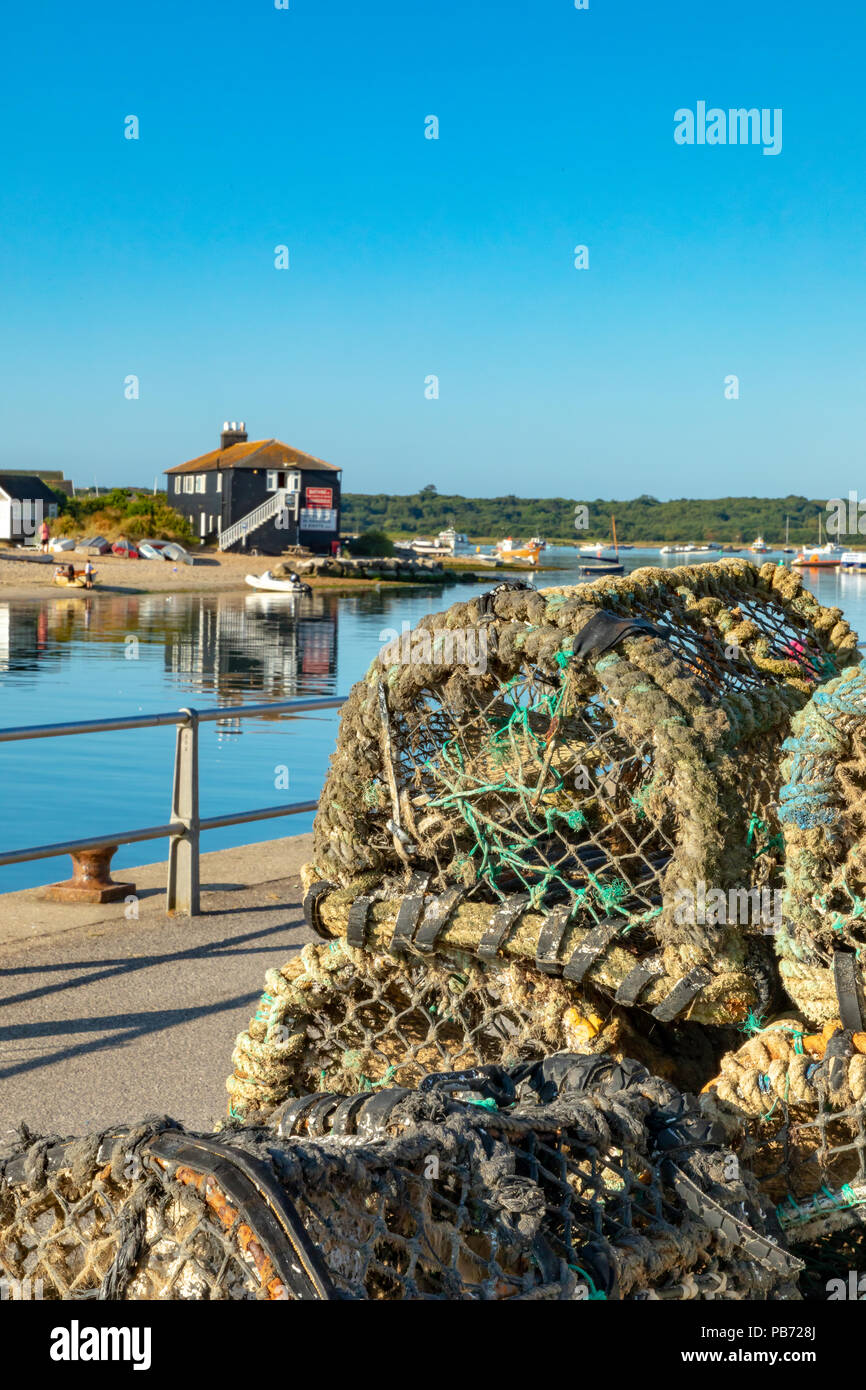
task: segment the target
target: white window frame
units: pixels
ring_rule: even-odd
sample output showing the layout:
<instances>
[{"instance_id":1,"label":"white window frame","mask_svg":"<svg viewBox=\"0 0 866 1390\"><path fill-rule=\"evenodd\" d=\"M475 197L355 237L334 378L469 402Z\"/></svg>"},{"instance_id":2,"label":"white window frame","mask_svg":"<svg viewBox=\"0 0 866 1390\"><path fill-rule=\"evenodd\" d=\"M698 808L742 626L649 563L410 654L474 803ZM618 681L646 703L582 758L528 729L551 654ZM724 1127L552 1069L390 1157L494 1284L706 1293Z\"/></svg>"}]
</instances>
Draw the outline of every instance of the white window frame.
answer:
<instances>
[{"instance_id":1,"label":"white window frame","mask_svg":"<svg viewBox=\"0 0 866 1390\"><path fill-rule=\"evenodd\" d=\"M216 491L219 493L221 493L223 489L223 475L221 470L217 470Z\"/></svg>"},{"instance_id":2,"label":"white window frame","mask_svg":"<svg viewBox=\"0 0 866 1390\"><path fill-rule=\"evenodd\" d=\"M206 491L206 476L203 472L202 474L195 475L195 492L198 494L204 494Z\"/></svg>"},{"instance_id":3,"label":"white window frame","mask_svg":"<svg viewBox=\"0 0 866 1390\"><path fill-rule=\"evenodd\" d=\"M184 494L191 494L194 490L194 476L190 474L184 476Z\"/></svg>"},{"instance_id":4,"label":"white window frame","mask_svg":"<svg viewBox=\"0 0 866 1390\"><path fill-rule=\"evenodd\" d=\"M182 476L179 475L174 478L174 490L176 494L181 493L182 489L183 480Z\"/></svg>"},{"instance_id":5,"label":"white window frame","mask_svg":"<svg viewBox=\"0 0 866 1390\"><path fill-rule=\"evenodd\" d=\"M278 470L267 470L266 475L266 487L268 492L276 492L278 489Z\"/></svg>"}]
</instances>

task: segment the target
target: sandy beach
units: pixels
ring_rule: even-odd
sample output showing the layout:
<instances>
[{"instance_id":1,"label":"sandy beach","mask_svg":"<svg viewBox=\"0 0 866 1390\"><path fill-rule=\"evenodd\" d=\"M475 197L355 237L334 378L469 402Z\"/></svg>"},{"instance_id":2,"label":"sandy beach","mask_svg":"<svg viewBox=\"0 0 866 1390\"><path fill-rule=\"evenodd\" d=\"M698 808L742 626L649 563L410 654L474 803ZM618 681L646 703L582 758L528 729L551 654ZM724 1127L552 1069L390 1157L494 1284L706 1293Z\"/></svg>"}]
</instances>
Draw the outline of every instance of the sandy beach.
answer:
<instances>
[{"instance_id":1,"label":"sandy beach","mask_svg":"<svg viewBox=\"0 0 866 1390\"><path fill-rule=\"evenodd\" d=\"M189 565L156 560L129 560L114 556L93 557L97 584L91 593L216 592L244 590L246 574L262 575L276 562L274 557L208 553L195 556L195 564ZM82 595L87 591L53 584L53 574L58 565L72 562L77 570L84 567L85 557L73 552L50 555L27 555L11 550L0 550L0 596L7 598L65 596ZM378 580L304 576L314 589L350 591L375 588L383 582ZM388 587L421 587L415 584L387 581Z\"/></svg>"}]
</instances>

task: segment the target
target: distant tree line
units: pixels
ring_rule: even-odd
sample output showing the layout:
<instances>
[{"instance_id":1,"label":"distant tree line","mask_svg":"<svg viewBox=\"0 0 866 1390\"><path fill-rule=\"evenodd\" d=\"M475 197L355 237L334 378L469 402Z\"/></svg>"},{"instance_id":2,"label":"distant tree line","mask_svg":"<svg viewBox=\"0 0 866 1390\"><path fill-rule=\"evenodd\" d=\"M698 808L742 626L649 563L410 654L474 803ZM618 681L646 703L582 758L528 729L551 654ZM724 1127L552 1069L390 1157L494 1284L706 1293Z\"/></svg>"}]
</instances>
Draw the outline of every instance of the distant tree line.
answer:
<instances>
[{"instance_id":1,"label":"distant tree line","mask_svg":"<svg viewBox=\"0 0 866 1390\"><path fill-rule=\"evenodd\" d=\"M710 500L680 499L662 502L646 494L630 501L559 497L528 499L511 495L489 498L439 494L431 484L416 493L406 496L344 493L342 499L342 530L350 532L382 531L392 536L434 534L450 526L474 538L498 538L511 534L524 539L535 534L550 540L583 542L611 537L611 515L615 516L618 540L633 543L644 541L718 542L749 544L760 534L768 542L783 543L788 517L790 544L817 542L819 514L825 529L828 518L827 499L810 499L796 494L781 498L732 497ZM575 530L576 506L586 506L588 527Z\"/></svg>"}]
</instances>

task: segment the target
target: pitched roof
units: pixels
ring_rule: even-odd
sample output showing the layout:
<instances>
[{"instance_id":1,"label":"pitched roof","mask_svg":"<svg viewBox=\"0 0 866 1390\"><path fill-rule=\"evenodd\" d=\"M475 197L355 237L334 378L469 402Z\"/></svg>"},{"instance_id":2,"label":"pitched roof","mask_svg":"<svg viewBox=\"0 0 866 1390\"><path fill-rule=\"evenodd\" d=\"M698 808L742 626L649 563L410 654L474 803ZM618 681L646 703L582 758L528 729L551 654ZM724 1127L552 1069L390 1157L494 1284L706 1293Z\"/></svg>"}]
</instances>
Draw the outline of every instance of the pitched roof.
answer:
<instances>
[{"instance_id":1,"label":"pitched roof","mask_svg":"<svg viewBox=\"0 0 866 1390\"><path fill-rule=\"evenodd\" d=\"M41 500L48 503L56 504L58 500L55 493L39 477L0 473L0 490L11 500L25 501L30 500Z\"/></svg>"},{"instance_id":2,"label":"pitched roof","mask_svg":"<svg viewBox=\"0 0 866 1390\"><path fill-rule=\"evenodd\" d=\"M218 449L164 471L168 474L199 472L227 468L282 468L294 466L311 471L340 472L338 467L274 439L238 443L226 449Z\"/></svg>"}]
</instances>

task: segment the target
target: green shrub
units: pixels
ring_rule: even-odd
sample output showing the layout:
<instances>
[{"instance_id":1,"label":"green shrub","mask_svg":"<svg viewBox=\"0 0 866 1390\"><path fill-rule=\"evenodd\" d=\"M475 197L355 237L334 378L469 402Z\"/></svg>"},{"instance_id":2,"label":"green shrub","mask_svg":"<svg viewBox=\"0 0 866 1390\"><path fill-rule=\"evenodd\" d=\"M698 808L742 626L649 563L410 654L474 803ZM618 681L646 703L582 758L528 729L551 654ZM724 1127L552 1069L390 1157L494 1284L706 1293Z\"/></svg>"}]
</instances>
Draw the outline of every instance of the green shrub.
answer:
<instances>
[{"instance_id":1,"label":"green shrub","mask_svg":"<svg viewBox=\"0 0 866 1390\"><path fill-rule=\"evenodd\" d=\"M384 531L372 529L364 532L356 539L350 542L349 546L352 557L373 557L378 558L391 557L396 553L392 540Z\"/></svg>"}]
</instances>

